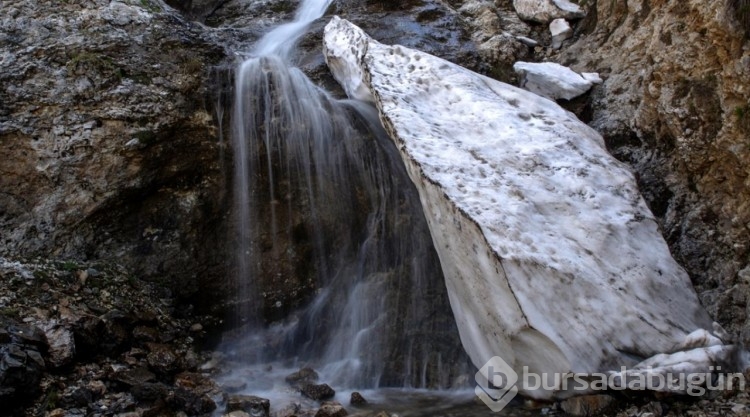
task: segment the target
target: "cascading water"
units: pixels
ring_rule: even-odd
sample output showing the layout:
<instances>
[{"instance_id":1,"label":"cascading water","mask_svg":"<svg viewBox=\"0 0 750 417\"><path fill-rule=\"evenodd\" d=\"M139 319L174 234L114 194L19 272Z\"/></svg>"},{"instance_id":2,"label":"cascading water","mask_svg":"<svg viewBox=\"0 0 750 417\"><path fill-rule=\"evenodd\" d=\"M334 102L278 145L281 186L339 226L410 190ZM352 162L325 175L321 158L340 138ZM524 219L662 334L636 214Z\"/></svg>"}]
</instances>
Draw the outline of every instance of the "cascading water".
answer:
<instances>
[{"instance_id":1,"label":"cascading water","mask_svg":"<svg viewBox=\"0 0 750 417\"><path fill-rule=\"evenodd\" d=\"M323 15L331 0L303 0L293 22L279 26L263 37L237 71L232 136L234 156L234 191L237 252L235 270L235 325L245 335L228 349L238 361L257 364L273 362L289 369L313 365L327 382L338 389L373 388L384 386L446 388L468 367L453 321L440 269L418 198L393 145L381 127L375 109L367 103L333 99L291 64L296 41L312 22Z\"/></svg>"}]
</instances>

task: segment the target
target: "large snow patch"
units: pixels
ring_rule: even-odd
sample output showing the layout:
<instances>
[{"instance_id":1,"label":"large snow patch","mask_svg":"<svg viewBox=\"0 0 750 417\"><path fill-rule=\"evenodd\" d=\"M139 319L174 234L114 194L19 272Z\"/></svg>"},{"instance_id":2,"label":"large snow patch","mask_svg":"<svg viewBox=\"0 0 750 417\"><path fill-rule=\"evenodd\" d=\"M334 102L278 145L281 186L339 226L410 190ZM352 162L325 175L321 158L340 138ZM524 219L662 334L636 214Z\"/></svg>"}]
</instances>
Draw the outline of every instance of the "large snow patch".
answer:
<instances>
[{"instance_id":1,"label":"large snow patch","mask_svg":"<svg viewBox=\"0 0 750 417\"><path fill-rule=\"evenodd\" d=\"M730 347L716 346L714 324L697 299L686 272L674 261L653 217L641 197L632 174L606 151L600 135L550 100L472 72L444 60L406 47L379 44L351 23L336 17L326 26L324 52L332 73L352 97L374 102L419 192L445 276L451 304L464 347L478 368L494 356L499 356L520 373L525 365L530 372L553 373L618 371L624 366L638 370L638 364L659 354L660 373L672 370L700 372L729 354ZM559 390L533 390L520 387L522 394L539 398L561 397L570 394Z\"/></svg>"}]
</instances>

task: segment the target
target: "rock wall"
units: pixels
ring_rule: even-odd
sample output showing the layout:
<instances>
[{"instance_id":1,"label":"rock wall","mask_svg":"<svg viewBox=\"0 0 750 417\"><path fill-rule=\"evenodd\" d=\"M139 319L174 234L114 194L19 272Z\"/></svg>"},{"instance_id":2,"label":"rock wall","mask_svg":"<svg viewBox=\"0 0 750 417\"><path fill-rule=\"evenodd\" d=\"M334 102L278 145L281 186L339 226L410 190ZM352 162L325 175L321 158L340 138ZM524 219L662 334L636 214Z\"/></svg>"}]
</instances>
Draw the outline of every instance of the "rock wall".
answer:
<instances>
[{"instance_id":1,"label":"rock wall","mask_svg":"<svg viewBox=\"0 0 750 417\"><path fill-rule=\"evenodd\" d=\"M706 307L731 332L740 332L746 342L750 334L747 308L750 247L750 185L748 178L750 155L750 46L745 35L747 31L727 7L728 1L588 1L588 17L577 26L575 39L554 59L579 71L599 71L605 80L603 85L594 89L583 117L604 136L610 151L620 159L630 164L638 174L639 186L653 212L658 216L664 234L675 257L688 270Z\"/></svg>"},{"instance_id":2,"label":"rock wall","mask_svg":"<svg viewBox=\"0 0 750 417\"><path fill-rule=\"evenodd\" d=\"M0 53L0 199L0 256L90 259L114 259L132 267L137 275L170 283L180 295L189 296L223 272L223 259L221 255L226 200L217 130L208 93L210 67L224 60L227 53L198 26L190 23L152 1L103 1L65 2L17 0L0 4L0 38L5 48Z\"/></svg>"}]
</instances>

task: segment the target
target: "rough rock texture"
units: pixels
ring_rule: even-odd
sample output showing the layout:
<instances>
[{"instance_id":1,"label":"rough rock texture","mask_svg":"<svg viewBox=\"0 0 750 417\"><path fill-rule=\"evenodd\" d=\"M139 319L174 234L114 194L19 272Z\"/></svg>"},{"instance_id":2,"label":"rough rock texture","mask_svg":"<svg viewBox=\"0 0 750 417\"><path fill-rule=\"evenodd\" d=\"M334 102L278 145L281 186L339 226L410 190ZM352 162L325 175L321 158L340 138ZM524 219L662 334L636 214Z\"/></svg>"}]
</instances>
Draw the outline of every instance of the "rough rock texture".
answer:
<instances>
[{"instance_id":1,"label":"rough rock texture","mask_svg":"<svg viewBox=\"0 0 750 417\"><path fill-rule=\"evenodd\" d=\"M225 197L217 130L207 103L210 66L226 58L225 50L208 40L201 28L163 10L152 0L67 2L14 0L0 3L0 39L4 46L0 54L0 158L4 161L0 168L0 255L47 256L83 259L113 259L131 266L138 275L173 283L172 288L182 295L191 296L223 274L223 255Z\"/></svg>"},{"instance_id":2,"label":"rough rock texture","mask_svg":"<svg viewBox=\"0 0 750 417\"><path fill-rule=\"evenodd\" d=\"M316 400L327 400L333 398L335 395L335 391L329 385L325 384L306 384L299 389L303 395L311 399Z\"/></svg>"},{"instance_id":3,"label":"rough rock texture","mask_svg":"<svg viewBox=\"0 0 750 417\"><path fill-rule=\"evenodd\" d=\"M348 413L344 407L340 403L336 402L325 402L316 413L314 417L343 417L348 415Z\"/></svg>"},{"instance_id":4,"label":"rough rock texture","mask_svg":"<svg viewBox=\"0 0 750 417\"><path fill-rule=\"evenodd\" d=\"M699 303L686 273L672 258L653 217L640 196L632 174L606 151L598 134L552 102L525 91L486 78L432 56L408 48L379 44L350 23L335 17L326 28L325 52L333 74L342 85L365 83L388 131L398 147L410 176L417 187L442 266L463 345L477 368L498 355L519 373L524 364L537 373L598 372L630 366L655 355L679 351L673 356L661 356L645 364L661 366L658 372L679 368L706 371L716 360L727 360L730 350L705 329L712 329L711 319ZM549 391L532 391L519 387L524 394L545 399L561 394Z\"/></svg>"},{"instance_id":5,"label":"rough rock texture","mask_svg":"<svg viewBox=\"0 0 750 417\"><path fill-rule=\"evenodd\" d=\"M216 386L203 375L195 373L203 359L198 346L206 341L206 332L189 332L197 321L207 329L217 326L216 319L192 316L186 307L177 304L167 288L139 280L121 266L103 263L87 264L41 260L13 261L0 257L0 401L4 415L39 415L52 410L59 415L87 415L106 409L110 415L128 412L174 413L182 411L190 415L206 414L216 407L211 397L217 394Z\"/></svg>"},{"instance_id":6,"label":"rough rock texture","mask_svg":"<svg viewBox=\"0 0 750 417\"><path fill-rule=\"evenodd\" d=\"M189 17L202 22L214 14L214 12L230 0L165 0L165 3L179 10Z\"/></svg>"},{"instance_id":7,"label":"rough rock texture","mask_svg":"<svg viewBox=\"0 0 750 417\"><path fill-rule=\"evenodd\" d=\"M516 37L529 35L530 29L509 7L498 8L495 3L489 1L478 0L463 2L458 10L470 31L472 40L477 47L478 53L489 69L486 74L508 82L512 73L509 69L513 62L520 59L524 59L528 56L529 48ZM461 66L468 67L462 63L458 62Z\"/></svg>"},{"instance_id":8,"label":"rough rock texture","mask_svg":"<svg viewBox=\"0 0 750 417\"><path fill-rule=\"evenodd\" d=\"M230 396L227 400L225 413L230 413L234 411L243 411L254 417L268 417L270 408L270 401L267 399L255 396L243 395L238 395L234 396Z\"/></svg>"},{"instance_id":9,"label":"rough rock texture","mask_svg":"<svg viewBox=\"0 0 750 417\"><path fill-rule=\"evenodd\" d=\"M29 404L39 394L41 381L46 364L42 354L46 353L47 343L43 333L36 326L22 324L13 318L0 315L0 404L5 412L13 412L18 408Z\"/></svg>"},{"instance_id":10,"label":"rough rock texture","mask_svg":"<svg viewBox=\"0 0 750 417\"><path fill-rule=\"evenodd\" d=\"M620 159L630 164L638 174L639 186L659 223L675 257L689 272L703 303L715 318L731 333L741 333L743 342L750 343L750 323L748 316L750 288L741 271L747 268L750 260L750 186L747 179L750 162L750 45L739 22L725 12L724 2L682 1L675 0L652 2L637 0L626 2L590 1L591 11L577 29L578 39L557 57L557 61L578 71L599 71L605 80L603 86L595 88L584 116L605 138L608 148Z\"/></svg>"}]
</instances>

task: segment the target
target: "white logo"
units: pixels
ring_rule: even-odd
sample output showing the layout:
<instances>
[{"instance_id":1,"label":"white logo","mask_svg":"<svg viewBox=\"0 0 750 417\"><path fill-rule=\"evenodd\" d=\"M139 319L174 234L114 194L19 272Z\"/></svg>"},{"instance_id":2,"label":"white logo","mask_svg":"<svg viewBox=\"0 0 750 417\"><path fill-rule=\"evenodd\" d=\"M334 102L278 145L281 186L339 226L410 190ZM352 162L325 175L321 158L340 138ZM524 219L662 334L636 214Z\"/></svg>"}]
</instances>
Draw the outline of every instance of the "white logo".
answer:
<instances>
[{"instance_id":1,"label":"white logo","mask_svg":"<svg viewBox=\"0 0 750 417\"><path fill-rule=\"evenodd\" d=\"M488 361L475 375L476 382L475 393L493 412L499 412L517 395L518 391L516 384L518 380L518 376L506 362L499 357L495 356Z\"/></svg>"}]
</instances>

